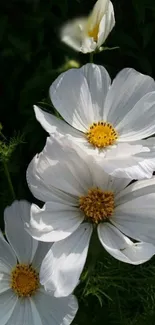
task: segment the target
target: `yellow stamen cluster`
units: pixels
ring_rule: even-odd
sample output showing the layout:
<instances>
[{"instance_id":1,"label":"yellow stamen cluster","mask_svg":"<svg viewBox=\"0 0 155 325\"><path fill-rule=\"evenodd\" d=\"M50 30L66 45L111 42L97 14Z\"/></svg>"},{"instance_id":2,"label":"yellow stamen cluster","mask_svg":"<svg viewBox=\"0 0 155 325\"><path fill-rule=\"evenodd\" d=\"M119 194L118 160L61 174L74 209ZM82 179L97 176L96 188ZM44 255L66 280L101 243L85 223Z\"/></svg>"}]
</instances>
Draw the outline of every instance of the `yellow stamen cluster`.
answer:
<instances>
[{"instance_id":1,"label":"yellow stamen cluster","mask_svg":"<svg viewBox=\"0 0 155 325\"><path fill-rule=\"evenodd\" d=\"M31 265L21 264L17 264L15 268L12 270L11 279L11 287L14 291L19 297L29 297L33 295L37 290L39 287L39 275L36 271Z\"/></svg>"},{"instance_id":2,"label":"yellow stamen cluster","mask_svg":"<svg viewBox=\"0 0 155 325\"><path fill-rule=\"evenodd\" d=\"M96 24L92 29L88 30L88 36L93 38L96 43L98 39L99 28L99 24Z\"/></svg>"},{"instance_id":3,"label":"yellow stamen cluster","mask_svg":"<svg viewBox=\"0 0 155 325\"><path fill-rule=\"evenodd\" d=\"M98 188L91 188L90 190L89 188L87 195L79 197L79 204L80 208L84 213L85 215L85 219L94 223L97 224L100 222L105 221L111 217L114 211L114 193L111 191L104 191Z\"/></svg>"},{"instance_id":4,"label":"yellow stamen cluster","mask_svg":"<svg viewBox=\"0 0 155 325\"><path fill-rule=\"evenodd\" d=\"M115 143L118 137L118 135L114 128L113 128L112 124L101 121L97 123L93 123L90 127L89 130L86 134L87 139L89 143L90 143L95 147L102 148L106 147Z\"/></svg>"}]
</instances>

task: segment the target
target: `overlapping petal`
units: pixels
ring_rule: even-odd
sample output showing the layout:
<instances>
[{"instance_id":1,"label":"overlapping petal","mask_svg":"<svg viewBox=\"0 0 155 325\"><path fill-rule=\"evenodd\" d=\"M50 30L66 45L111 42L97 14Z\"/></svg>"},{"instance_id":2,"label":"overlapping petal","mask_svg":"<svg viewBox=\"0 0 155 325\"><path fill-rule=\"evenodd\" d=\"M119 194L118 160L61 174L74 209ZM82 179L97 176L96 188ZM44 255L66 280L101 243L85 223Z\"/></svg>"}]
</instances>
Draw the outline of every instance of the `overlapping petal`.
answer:
<instances>
[{"instance_id":1,"label":"overlapping petal","mask_svg":"<svg viewBox=\"0 0 155 325\"><path fill-rule=\"evenodd\" d=\"M61 196L67 199L69 193L72 198L72 202L75 202L75 196L81 195L91 185L92 181L90 172L85 161L85 153L78 147L76 152L74 149L74 144L71 140L69 143L67 139L61 140L57 134L57 137L53 137L47 138L46 146L43 151L39 155L35 156L27 170L27 180L31 190L37 198L41 197L43 191L43 197L48 196L46 200L50 201L50 192L56 195L56 191L57 192L61 191Z\"/></svg>"},{"instance_id":2,"label":"overlapping petal","mask_svg":"<svg viewBox=\"0 0 155 325\"><path fill-rule=\"evenodd\" d=\"M6 291L10 289L10 270L8 270L8 269L4 264L0 264L0 294L1 294Z\"/></svg>"},{"instance_id":3,"label":"overlapping petal","mask_svg":"<svg viewBox=\"0 0 155 325\"><path fill-rule=\"evenodd\" d=\"M18 299L18 300L10 318L7 323L7 325L13 325L11 324L22 325L29 325L27 324L36 325L43 325L43 324L40 317L38 312L35 307L31 302L31 299L29 298L27 299Z\"/></svg>"},{"instance_id":4,"label":"overlapping petal","mask_svg":"<svg viewBox=\"0 0 155 325\"><path fill-rule=\"evenodd\" d=\"M86 78L90 94L93 108L93 120L90 122L92 123L103 119L103 110L106 97L111 85L111 80L109 75L107 71L104 67L100 65L90 64L88 63L80 68L79 70L84 76ZM89 126L88 124L87 127Z\"/></svg>"},{"instance_id":5,"label":"overlapping petal","mask_svg":"<svg viewBox=\"0 0 155 325\"><path fill-rule=\"evenodd\" d=\"M25 230L24 227L24 222L29 222L30 218L30 205L31 204L26 201L14 201L12 205L6 208L4 212L5 230L6 235L9 242L14 250L19 262L22 263L31 263L34 255L36 251L38 245L37 241L34 241Z\"/></svg>"},{"instance_id":6,"label":"overlapping petal","mask_svg":"<svg viewBox=\"0 0 155 325\"><path fill-rule=\"evenodd\" d=\"M125 142L131 141L135 141L143 139L148 137L154 134L155 132L154 120L155 118L155 91L150 93L149 93L142 97L135 105L125 116L117 126L116 128L118 131L120 135L119 141L127 141ZM142 110L143 114L140 114L140 110ZM146 122L147 119L147 124Z\"/></svg>"},{"instance_id":7,"label":"overlapping petal","mask_svg":"<svg viewBox=\"0 0 155 325\"><path fill-rule=\"evenodd\" d=\"M79 282L79 279L85 263L87 255L90 239L92 232L92 228L91 224L83 223L79 227L73 234L64 240L54 243L52 247L46 256L42 264L41 269L40 278L41 276L41 282L47 290L53 290L56 297L66 296L72 292L75 288Z\"/></svg>"},{"instance_id":8,"label":"overlapping petal","mask_svg":"<svg viewBox=\"0 0 155 325\"><path fill-rule=\"evenodd\" d=\"M111 1L109 1L108 7L100 22L99 26L98 39L97 44L98 48L105 42L109 34L112 30L115 25L115 18L113 5Z\"/></svg>"},{"instance_id":9,"label":"overlapping petal","mask_svg":"<svg viewBox=\"0 0 155 325\"><path fill-rule=\"evenodd\" d=\"M13 293L11 289L8 290L0 294L0 319L1 325L6 325L10 318L13 312L18 300L18 297Z\"/></svg>"},{"instance_id":10,"label":"overlapping petal","mask_svg":"<svg viewBox=\"0 0 155 325\"><path fill-rule=\"evenodd\" d=\"M47 202L41 210L38 206L33 204L31 207L31 217L30 222L26 224L27 230L32 237L38 240L48 242L52 242L61 240L67 237L75 231L83 221L84 217L78 208L69 206L63 204L51 202Z\"/></svg>"},{"instance_id":11,"label":"overlapping petal","mask_svg":"<svg viewBox=\"0 0 155 325\"><path fill-rule=\"evenodd\" d=\"M100 241L103 246L107 251L109 253L115 258L121 261L132 264L138 265L143 263L149 260L155 253L155 247L154 245L142 242L138 243L134 243L113 225L109 223L101 223L98 227L98 234Z\"/></svg>"},{"instance_id":12,"label":"overlapping petal","mask_svg":"<svg viewBox=\"0 0 155 325\"><path fill-rule=\"evenodd\" d=\"M104 107L104 119L112 123L116 127L122 120L132 109L139 101L143 96L150 92L155 91L155 84L154 80L150 76L144 75L140 73L134 69L130 68L125 68L118 73L113 81L110 89L107 95ZM140 116L143 115L140 109L139 114Z\"/></svg>"},{"instance_id":13,"label":"overlapping petal","mask_svg":"<svg viewBox=\"0 0 155 325\"><path fill-rule=\"evenodd\" d=\"M49 294L44 291L46 290L40 290L39 294L34 297L33 300L40 315L41 321L42 321L42 325L50 325L48 324L55 325L59 325L57 324L64 325L69 325L72 321L73 320L78 309L78 303L75 297L76 296L71 295L67 297L63 298L56 298ZM34 324L37 325L37 323Z\"/></svg>"},{"instance_id":14,"label":"overlapping petal","mask_svg":"<svg viewBox=\"0 0 155 325\"><path fill-rule=\"evenodd\" d=\"M155 216L154 212L155 208L155 178L151 178L153 179L141 181L134 183L129 186L123 191L118 194L115 199L117 203L117 207L115 209L115 214L111 221L121 231L128 236L138 241L143 241L149 243L155 244Z\"/></svg>"},{"instance_id":15,"label":"overlapping petal","mask_svg":"<svg viewBox=\"0 0 155 325\"><path fill-rule=\"evenodd\" d=\"M67 23L61 30L61 40L69 46L73 48L74 50L83 52L85 53L89 52L89 50L91 47L90 43L88 47L85 43L83 47L83 34L87 24L87 18L85 17L81 18L83 17L72 20L72 21ZM96 48L95 43L94 46L92 49L92 51ZM88 40L88 37L87 38Z\"/></svg>"},{"instance_id":16,"label":"overlapping petal","mask_svg":"<svg viewBox=\"0 0 155 325\"><path fill-rule=\"evenodd\" d=\"M50 134L57 132L63 135L72 135L72 137L76 140L77 137L78 139L78 141L82 141L83 137L80 131L76 130L59 118L42 110L38 107L35 105L34 104L34 109L36 118L40 123L45 130Z\"/></svg>"},{"instance_id":17,"label":"overlapping petal","mask_svg":"<svg viewBox=\"0 0 155 325\"><path fill-rule=\"evenodd\" d=\"M89 90L87 81L83 74L80 71L80 69L71 69L66 72L61 74L53 83L50 88L50 97L53 104L56 108L60 114L65 120L68 123L74 127L74 128L83 132L87 132L87 126L92 123L94 118L94 114Z\"/></svg>"},{"instance_id":18,"label":"overlapping petal","mask_svg":"<svg viewBox=\"0 0 155 325\"><path fill-rule=\"evenodd\" d=\"M154 152L152 152L152 155L148 154L142 153L138 155L126 157L116 157L116 159L110 159L103 161L100 162L102 167L103 168L105 172L109 173L111 176L121 178L126 178L130 180L137 179L151 178L152 174L155 169L155 159Z\"/></svg>"},{"instance_id":19,"label":"overlapping petal","mask_svg":"<svg viewBox=\"0 0 155 325\"><path fill-rule=\"evenodd\" d=\"M5 270L9 272L6 273L10 272L10 271L14 266L17 262L16 256L15 255L9 244L5 241L3 237L0 237L0 268L3 267L5 267Z\"/></svg>"},{"instance_id":20,"label":"overlapping petal","mask_svg":"<svg viewBox=\"0 0 155 325\"><path fill-rule=\"evenodd\" d=\"M40 269L40 268L43 260L45 256L51 247L52 245L52 243L48 242L49 243L44 242L40 242L42 241L38 242L38 246L35 254L32 261L32 264L35 269L38 270L39 273Z\"/></svg>"}]
</instances>

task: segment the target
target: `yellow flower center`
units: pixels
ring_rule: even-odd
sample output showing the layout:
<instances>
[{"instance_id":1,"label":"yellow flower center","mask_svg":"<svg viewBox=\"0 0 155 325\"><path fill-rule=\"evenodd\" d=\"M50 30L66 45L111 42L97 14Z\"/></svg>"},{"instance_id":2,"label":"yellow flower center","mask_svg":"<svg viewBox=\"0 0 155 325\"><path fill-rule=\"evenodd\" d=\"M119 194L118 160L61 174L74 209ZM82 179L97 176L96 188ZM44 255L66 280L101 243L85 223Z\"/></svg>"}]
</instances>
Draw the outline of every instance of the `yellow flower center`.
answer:
<instances>
[{"instance_id":1,"label":"yellow flower center","mask_svg":"<svg viewBox=\"0 0 155 325\"><path fill-rule=\"evenodd\" d=\"M118 133L117 133L112 125L112 124L101 121L97 123L93 123L90 127L87 133L86 132L86 137L89 143L90 143L95 147L102 148L106 147L115 143L118 137Z\"/></svg>"},{"instance_id":2,"label":"yellow flower center","mask_svg":"<svg viewBox=\"0 0 155 325\"><path fill-rule=\"evenodd\" d=\"M88 36L93 38L96 43L98 39L99 28L99 24L97 24L92 28L94 29L88 30Z\"/></svg>"},{"instance_id":3,"label":"yellow flower center","mask_svg":"<svg viewBox=\"0 0 155 325\"><path fill-rule=\"evenodd\" d=\"M22 264L17 264L15 268L12 270L11 279L11 287L14 291L19 297L29 297L33 295L37 290L39 287L39 276L35 269L30 265Z\"/></svg>"},{"instance_id":4,"label":"yellow flower center","mask_svg":"<svg viewBox=\"0 0 155 325\"><path fill-rule=\"evenodd\" d=\"M105 221L111 217L114 211L114 193L111 191L104 191L98 188L91 188L90 190L89 188L87 195L79 197L79 204L80 208L84 213L85 215L85 219L94 223L97 224L100 222Z\"/></svg>"}]
</instances>

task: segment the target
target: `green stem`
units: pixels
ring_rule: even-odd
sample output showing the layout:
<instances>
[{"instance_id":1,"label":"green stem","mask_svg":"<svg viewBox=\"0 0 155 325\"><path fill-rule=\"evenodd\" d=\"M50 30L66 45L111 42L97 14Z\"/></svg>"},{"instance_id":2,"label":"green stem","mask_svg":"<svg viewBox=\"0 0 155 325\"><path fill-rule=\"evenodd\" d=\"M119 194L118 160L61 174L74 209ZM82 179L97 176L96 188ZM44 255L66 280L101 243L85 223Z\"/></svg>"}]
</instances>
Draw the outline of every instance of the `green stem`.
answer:
<instances>
[{"instance_id":1,"label":"green stem","mask_svg":"<svg viewBox=\"0 0 155 325\"><path fill-rule=\"evenodd\" d=\"M91 238L89 250L89 255L88 274L90 275L92 273L96 265L97 260L98 262L99 256L100 255L102 248L101 250L101 245L98 238L96 227L94 227L93 233Z\"/></svg>"},{"instance_id":2,"label":"green stem","mask_svg":"<svg viewBox=\"0 0 155 325\"><path fill-rule=\"evenodd\" d=\"M8 181L9 186L10 190L11 193L14 200L15 200L16 197L12 183L10 175L7 164L4 159L3 161L3 165L5 174Z\"/></svg>"},{"instance_id":3,"label":"green stem","mask_svg":"<svg viewBox=\"0 0 155 325\"><path fill-rule=\"evenodd\" d=\"M90 55L90 63L93 63L94 52L91 52Z\"/></svg>"}]
</instances>

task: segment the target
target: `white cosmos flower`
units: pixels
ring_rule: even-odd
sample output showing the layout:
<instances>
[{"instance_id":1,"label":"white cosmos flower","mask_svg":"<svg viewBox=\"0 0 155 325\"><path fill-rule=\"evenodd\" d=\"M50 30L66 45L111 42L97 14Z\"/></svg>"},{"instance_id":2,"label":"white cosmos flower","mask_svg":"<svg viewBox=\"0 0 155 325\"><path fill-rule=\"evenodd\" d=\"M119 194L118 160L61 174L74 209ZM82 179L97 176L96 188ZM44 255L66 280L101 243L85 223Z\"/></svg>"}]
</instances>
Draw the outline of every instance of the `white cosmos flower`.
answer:
<instances>
[{"instance_id":1,"label":"white cosmos flower","mask_svg":"<svg viewBox=\"0 0 155 325\"><path fill-rule=\"evenodd\" d=\"M93 229L96 228L100 242L109 253L118 260L136 265L144 262L151 258L155 251L155 178L148 180L138 181L133 184L129 185L130 180L115 178L106 174L97 162L90 156L84 153L82 149L77 146L75 151L73 142L64 137L59 138L57 134L57 138L51 137L47 138L46 146L42 152L34 157L27 170L27 178L28 184L34 196L45 203L42 209L32 203L31 210L31 216L30 223L26 225L28 232L35 238L41 241L48 242L55 242L45 258L41 268L41 282L47 290L55 290L55 296L67 296L76 286L84 266ZM132 241L132 237L136 242Z\"/></svg>"},{"instance_id":2,"label":"white cosmos flower","mask_svg":"<svg viewBox=\"0 0 155 325\"><path fill-rule=\"evenodd\" d=\"M28 222L30 217L30 204L26 201L15 201L11 206L6 208L4 213L5 227L5 231L8 242L5 239L1 232L0 239L0 325L67 325L71 323L77 311L78 307L77 301L75 297L71 295L64 298L55 298L52 292L48 294L40 283L39 276L40 265L51 244L43 243L39 243L31 237L29 235L24 229L24 224L22 218Z\"/></svg>"},{"instance_id":3,"label":"white cosmos flower","mask_svg":"<svg viewBox=\"0 0 155 325\"><path fill-rule=\"evenodd\" d=\"M78 18L68 23L62 28L61 33L61 40L71 47L75 50L80 52L87 53L94 51L98 48L104 43L115 24L114 10L111 1L107 0L98 0L95 5L92 12L88 17L84 17Z\"/></svg>"},{"instance_id":4,"label":"white cosmos flower","mask_svg":"<svg viewBox=\"0 0 155 325\"><path fill-rule=\"evenodd\" d=\"M72 69L60 75L50 87L50 97L53 104L65 121L59 119L51 114L44 112L36 106L34 106L36 117L46 131L50 134L57 132L62 135L69 135L76 145L81 146L87 154L94 155L98 160L101 156L105 171L114 176L135 179L150 178L155 167L155 141L141 140L151 136L155 133L155 82L151 77L142 74L133 69L127 68L118 73L112 84L108 73L104 67L91 64L87 64L79 69Z\"/></svg>"}]
</instances>

